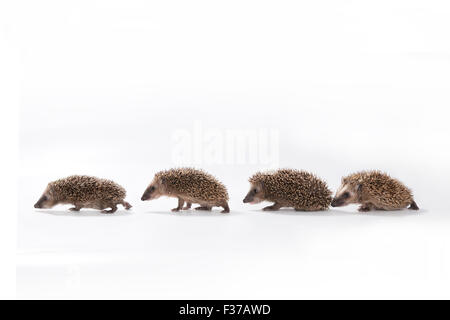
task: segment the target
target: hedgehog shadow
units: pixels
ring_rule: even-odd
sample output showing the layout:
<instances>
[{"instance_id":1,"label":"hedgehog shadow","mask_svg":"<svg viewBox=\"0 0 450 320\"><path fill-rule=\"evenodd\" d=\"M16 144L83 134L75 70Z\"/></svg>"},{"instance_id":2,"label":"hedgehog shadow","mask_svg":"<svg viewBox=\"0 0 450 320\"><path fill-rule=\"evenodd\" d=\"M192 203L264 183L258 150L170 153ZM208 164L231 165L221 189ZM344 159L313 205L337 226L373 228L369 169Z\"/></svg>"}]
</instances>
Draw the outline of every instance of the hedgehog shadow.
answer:
<instances>
[{"instance_id":1,"label":"hedgehog shadow","mask_svg":"<svg viewBox=\"0 0 450 320\"><path fill-rule=\"evenodd\" d=\"M196 210L185 210L178 212L173 212L169 210L167 211L148 211L144 213L149 214L166 215L176 217L225 217L234 215L238 214L242 214L242 212L238 211L231 210L230 213L225 213L225 214L220 212L221 210L206 211Z\"/></svg>"},{"instance_id":2,"label":"hedgehog shadow","mask_svg":"<svg viewBox=\"0 0 450 320\"><path fill-rule=\"evenodd\" d=\"M76 212L71 211L67 210L40 210L35 212L44 213L49 215L60 216L81 217L110 217L127 216L133 214L133 211L119 210L112 214L107 214L99 212L101 211L95 210L83 210Z\"/></svg>"},{"instance_id":3,"label":"hedgehog shadow","mask_svg":"<svg viewBox=\"0 0 450 320\"><path fill-rule=\"evenodd\" d=\"M421 209L417 211L413 211L405 209L397 211L376 211L360 212L356 210L354 211L346 211L334 209L330 209L322 211L297 211L293 209L284 208L277 211L273 211L253 210L269 214L277 215L298 216L330 217L337 216L360 216L383 217L401 217L416 216L426 212L426 210Z\"/></svg>"},{"instance_id":4,"label":"hedgehog shadow","mask_svg":"<svg viewBox=\"0 0 450 320\"><path fill-rule=\"evenodd\" d=\"M346 212L344 213L352 214L356 214L362 216L384 217L406 217L417 216L423 214L427 212L428 211L423 209L415 210L403 209L401 210L386 211L382 210L374 210L366 212L361 212L357 211L353 212Z\"/></svg>"},{"instance_id":5,"label":"hedgehog shadow","mask_svg":"<svg viewBox=\"0 0 450 320\"><path fill-rule=\"evenodd\" d=\"M252 211L256 213L258 212L262 214L276 215L297 216L314 216L318 217L319 216L324 217L342 215L346 215L350 213L348 212L340 211L332 209L320 211L296 211L295 209L287 208L283 208L275 211L269 211L271 210L266 211L261 209L251 210Z\"/></svg>"}]
</instances>

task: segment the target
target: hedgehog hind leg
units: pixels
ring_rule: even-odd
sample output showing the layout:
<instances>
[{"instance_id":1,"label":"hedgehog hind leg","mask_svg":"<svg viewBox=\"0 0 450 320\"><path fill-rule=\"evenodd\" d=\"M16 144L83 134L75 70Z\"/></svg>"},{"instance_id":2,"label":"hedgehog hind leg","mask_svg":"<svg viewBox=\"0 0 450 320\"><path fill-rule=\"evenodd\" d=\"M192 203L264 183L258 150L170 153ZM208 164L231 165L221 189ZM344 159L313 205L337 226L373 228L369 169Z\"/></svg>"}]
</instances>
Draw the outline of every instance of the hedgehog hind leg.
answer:
<instances>
[{"instance_id":1,"label":"hedgehog hind leg","mask_svg":"<svg viewBox=\"0 0 450 320\"><path fill-rule=\"evenodd\" d=\"M127 210L131 209L132 207L132 205L126 201L123 200L121 203L123 207Z\"/></svg>"},{"instance_id":2,"label":"hedgehog hind leg","mask_svg":"<svg viewBox=\"0 0 450 320\"><path fill-rule=\"evenodd\" d=\"M295 207L294 210L297 211L312 212L319 211L323 211L328 210L328 207L324 206L313 206L309 207Z\"/></svg>"},{"instance_id":3,"label":"hedgehog hind leg","mask_svg":"<svg viewBox=\"0 0 450 320\"><path fill-rule=\"evenodd\" d=\"M412 201L409 207L408 208L408 209L413 210L419 210L419 208L415 201Z\"/></svg>"},{"instance_id":4,"label":"hedgehog hind leg","mask_svg":"<svg viewBox=\"0 0 450 320\"><path fill-rule=\"evenodd\" d=\"M212 210L212 207L210 206L204 205L204 206L202 205L200 206L195 208L195 210L210 211Z\"/></svg>"},{"instance_id":5,"label":"hedgehog hind leg","mask_svg":"<svg viewBox=\"0 0 450 320\"><path fill-rule=\"evenodd\" d=\"M76 205L73 207L68 209L71 211L77 212L81 210L82 206L78 205Z\"/></svg>"},{"instance_id":6,"label":"hedgehog hind leg","mask_svg":"<svg viewBox=\"0 0 450 320\"><path fill-rule=\"evenodd\" d=\"M225 209L220 212L222 213L229 213L230 211L230 209L227 202L224 202L221 206Z\"/></svg>"}]
</instances>

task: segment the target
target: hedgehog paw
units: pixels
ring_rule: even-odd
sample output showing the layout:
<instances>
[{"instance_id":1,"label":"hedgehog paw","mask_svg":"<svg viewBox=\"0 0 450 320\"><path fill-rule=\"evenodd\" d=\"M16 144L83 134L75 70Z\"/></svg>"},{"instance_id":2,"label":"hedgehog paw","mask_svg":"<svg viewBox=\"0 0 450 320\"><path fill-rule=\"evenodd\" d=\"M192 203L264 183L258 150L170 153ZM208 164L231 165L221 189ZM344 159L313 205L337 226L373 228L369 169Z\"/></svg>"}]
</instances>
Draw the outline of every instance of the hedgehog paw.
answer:
<instances>
[{"instance_id":1,"label":"hedgehog paw","mask_svg":"<svg viewBox=\"0 0 450 320\"><path fill-rule=\"evenodd\" d=\"M107 214L111 214L115 212L117 209L118 208L113 208L109 210L105 210L107 209L101 211L101 213Z\"/></svg>"},{"instance_id":2,"label":"hedgehog paw","mask_svg":"<svg viewBox=\"0 0 450 320\"><path fill-rule=\"evenodd\" d=\"M73 207L68 209L71 211L80 211L81 207Z\"/></svg>"},{"instance_id":3,"label":"hedgehog paw","mask_svg":"<svg viewBox=\"0 0 450 320\"><path fill-rule=\"evenodd\" d=\"M170 210L173 212L179 212L180 210L180 208L174 208Z\"/></svg>"},{"instance_id":4,"label":"hedgehog paw","mask_svg":"<svg viewBox=\"0 0 450 320\"><path fill-rule=\"evenodd\" d=\"M192 205L192 204L188 202L186 205L186 206L183 207L182 210L190 210Z\"/></svg>"},{"instance_id":5,"label":"hedgehog paw","mask_svg":"<svg viewBox=\"0 0 450 320\"><path fill-rule=\"evenodd\" d=\"M408 208L408 209L413 210L419 210L419 208L415 201L412 201L409 207Z\"/></svg>"},{"instance_id":6,"label":"hedgehog paw","mask_svg":"<svg viewBox=\"0 0 450 320\"><path fill-rule=\"evenodd\" d=\"M224 210L221 211L221 213L229 213L230 211L230 209L227 202L224 203L220 206L222 206Z\"/></svg>"},{"instance_id":7,"label":"hedgehog paw","mask_svg":"<svg viewBox=\"0 0 450 320\"><path fill-rule=\"evenodd\" d=\"M268 206L263 208L264 211L276 211L280 209L280 207L278 205L274 204L275 205Z\"/></svg>"},{"instance_id":8,"label":"hedgehog paw","mask_svg":"<svg viewBox=\"0 0 450 320\"><path fill-rule=\"evenodd\" d=\"M360 212L367 212L371 210L371 206L366 204L362 205L358 208L359 213Z\"/></svg>"},{"instance_id":9,"label":"hedgehog paw","mask_svg":"<svg viewBox=\"0 0 450 320\"><path fill-rule=\"evenodd\" d=\"M211 207L203 206L199 206L201 207L196 207L195 210L198 210L211 211L212 208Z\"/></svg>"},{"instance_id":10,"label":"hedgehog paw","mask_svg":"<svg viewBox=\"0 0 450 320\"><path fill-rule=\"evenodd\" d=\"M132 207L132 205L125 201L122 201L122 203L123 207L127 210L130 210Z\"/></svg>"}]
</instances>

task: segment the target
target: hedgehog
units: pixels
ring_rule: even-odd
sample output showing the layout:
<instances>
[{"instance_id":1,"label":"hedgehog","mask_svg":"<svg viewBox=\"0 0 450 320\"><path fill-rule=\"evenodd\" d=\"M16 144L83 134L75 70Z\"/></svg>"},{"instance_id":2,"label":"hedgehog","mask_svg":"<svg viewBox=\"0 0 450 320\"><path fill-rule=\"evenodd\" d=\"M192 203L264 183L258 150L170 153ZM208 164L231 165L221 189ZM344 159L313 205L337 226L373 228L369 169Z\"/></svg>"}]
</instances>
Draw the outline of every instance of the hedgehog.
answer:
<instances>
[{"instance_id":1,"label":"hedgehog","mask_svg":"<svg viewBox=\"0 0 450 320\"><path fill-rule=\"evenodd\" d=\"M268 211L278 210L283 207L292 207L297 211L316 211L327 210L332 200L332 193L327 186L327 184L314 175L308 172L291 169L282 169L275 171L263 173L259 172L250 177L251 189L242 202L255 204L265 200L275 203L262 209Z\"/></svg>"},{"instance_id":2,"label":"hedgehog","mask_svg":"<svg viewBox=\"0 0 450 320\"><path fill-rule=\"evenodd\" d=\"M378 210L398 210L406 208L413 210L418 210L419 208L413 198L411 191L404 184L385 173L378 171L361 171L342 178L342 182L330 206L337 207L344 206L349 204L356 203L361 204L358 210L362 213L373 209Z\"/></svg>"},{"instance_id":3,"label":"hedgehog","mask_svg":"<svg viewBox=\"0 0 450 320\"><path fill-rule=\"evenodd\" d=\"M213 176L201 170L190 168L178 168L161 171L156 173L154 179L146 189L141 198L142 201L151 200L164 196L178 198L178 206L171 211L189 210L194 202L200 205L194 209L201 210L211 211L213 206L224 207L222 213L229 213L230 211L228 204L228 193L226 187ZM187 205L183 208L185 201Z\"/></svg>"},{"instance_id":4,"label":"hedgehog","mask_svg":"<svg viewBox=\"0 0 450 320\"><path fill-rule=\"evenodd\" d=\"M126 193L125 189L113 181L90 176L78 175L74 175L51 182L47 186L43 194L33 207L38 208L51 208L58 204L71 204L75 206L69 209L72 211L79 211L83 208L92 208L102 210L102 213L114 213L117 209L117 205L121 204L125 209L129 210L132 206L124 200ZM110 207L110 211L105 209Z\"/></svg>"}]
</instances>

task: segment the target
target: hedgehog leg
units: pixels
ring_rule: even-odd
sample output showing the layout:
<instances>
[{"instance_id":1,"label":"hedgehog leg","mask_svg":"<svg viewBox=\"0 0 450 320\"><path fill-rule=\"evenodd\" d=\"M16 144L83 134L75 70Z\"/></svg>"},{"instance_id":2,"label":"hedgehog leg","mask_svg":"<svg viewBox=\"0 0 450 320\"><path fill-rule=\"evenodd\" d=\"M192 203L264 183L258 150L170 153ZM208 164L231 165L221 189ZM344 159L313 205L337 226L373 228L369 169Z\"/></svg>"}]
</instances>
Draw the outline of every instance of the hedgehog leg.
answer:
<instances>
[{"instance_id":1,"label":"hedgehog leg","mask_svg":"<svg viewBox=\"0 0 450 320\"><path fill-rule=\"evenodd\" d=\"M128 210L133 207L132 206L130 203L129 203L125 201L122 201L121 203L123 207L127 210Z\"/></svg>"},{"instance_id":2,"label":"hedgehog leg","mask_svg":"<svg viewBox=\"0 0 450 320\"><path fill-rule=\"evenodd\" d=\"M78 205L74 205L76 206L68 209L71 211L80 211L80 210L82 207Z\"/></svg>"},{"instance_id":3,"label":"hedgehog leg","mask_svg":"<svg viewBox=\"0 0 450 320\"><path fill-rule=\"evenodd\" d=\"M408 209L413 210L419 210L419 208L415 201L412 201L409 207L408 208Z\"/></svg>"},{"instance_id":4,"label":"hedgehog leg","mask_svg":"<svg viewBox=\"0 0 450 320\"><path fill-rule=\"evenodd\" d=\"M191 209L192 203L191 202L187 202L185 207L182 208L182 210L187 210Z\"/></svg>"},{"instance_id":5,"label":"hedgehog leg","mask_svg":"<svg viewBox=\"0 0 450 320\"><path fill-rule=\"evenodd\" d=\"M318 206L309 206L311 207L295 208L294 207L295 211L303 211L308 212L323 211L328 210L328 207Z\"/></svg>"},{"instance_id":6,"label":"hedgehog leg","mask_svg":"<svg viewBox=\"0 0 450 320\"><path fill-rule=\"evenodd\" d=\"M222 205L221 206L225 209L220 212L222 213L229 213L230 211L229 207L227 202L226 202Z\"/></svg>"},{"instance_id":7,"label":"hedgehog leg","mask_svg":"<svg viewBox=\"0 0 450 320\"><path fill-rule=\"evenodd\" d=\"M363 203L358 209L359 212L367 212L371 210L372 208L372 204L368 203Z\"/></svg>"},{"instance_id":8,"label":"hedgehog leg","mask_svg":"<svg viewBox=\"0 0 450 320\"><path fill-rule=\"evenodd\" d=\"M263 210L266 211L275 211L279 210L282 206L278 203L274 203L273 205L264 207Z\"/></svg>"},{"instance_id":9,"label":"hedgehog leg","mask_svg":"<svg viewBox=\"0 0 450 320\"><path fill-rule=\"evenodd\" d=\"M118 207L117 209L117 205L111 205L110 208L112 209L108 210L103 210L101 211L102 213L111 214L117 211Z\"/></svg>"},{"instance_id":10,"label":"hedgehog leg","mask_svg":"<svg viewBox=\"0 0 450 320\"><path fill-rule=\"evenodd\" d=\"M172 208L172 212L176 212L181 210L183 207L185 201L181 198L178 198L178 207L173 209Z\"/></svg>"},{"instance_id":11,"label":"hedgehog leg","mask_svg":"<svg viewBox=\"0 0 450 320\"><path fill-rule=\"evenodd\" d=\"M195 210L199 210L210 211L212 210L212 207L210 206L198 206L200 207L196 207Z\"/></svg>"}]
</instances>

